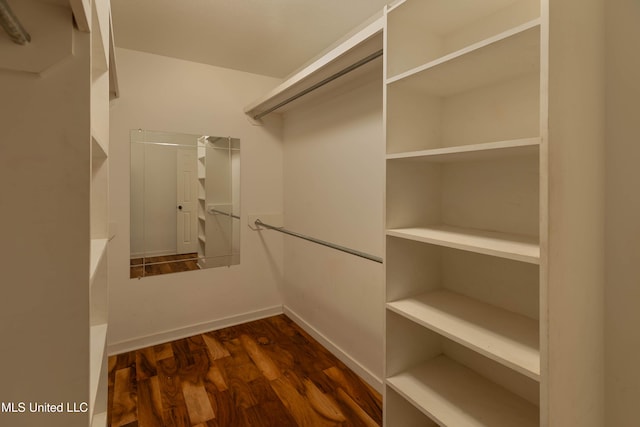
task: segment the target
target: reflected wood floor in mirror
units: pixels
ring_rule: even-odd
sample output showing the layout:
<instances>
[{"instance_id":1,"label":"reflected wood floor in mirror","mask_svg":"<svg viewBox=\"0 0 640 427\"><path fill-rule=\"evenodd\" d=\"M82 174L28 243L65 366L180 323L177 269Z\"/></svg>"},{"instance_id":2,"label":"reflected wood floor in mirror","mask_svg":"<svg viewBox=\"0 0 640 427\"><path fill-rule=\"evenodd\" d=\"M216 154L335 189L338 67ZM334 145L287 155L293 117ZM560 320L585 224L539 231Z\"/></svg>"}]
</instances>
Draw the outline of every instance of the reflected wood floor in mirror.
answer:
<instances>
[{"instance_id":1,"label":"reflected wood floor in mirror","mask_svg":"<svg viewBox=\"0 0 640 427\"><path fill-rule=\"evenodd\" d=\"M303 330L283 314L272 317L110 357L109 368L108 427L186 426L203 427L324 427L334 426L373 427L382 425L382 397Z\"/></svg>"},{"instance_id":2,"label":"reflected wood floor in mirror","mask_svg":"<svg viewBox=\"0 0 640 427\"><path fill-rule=\"evenodd\" d=\"M200 269L197 262L197 253L187 253L174 255L160 256L141 258L132 258L130 261L130 278L134 278L186 271L196 270Z\"/></svg>"}]
</instances>

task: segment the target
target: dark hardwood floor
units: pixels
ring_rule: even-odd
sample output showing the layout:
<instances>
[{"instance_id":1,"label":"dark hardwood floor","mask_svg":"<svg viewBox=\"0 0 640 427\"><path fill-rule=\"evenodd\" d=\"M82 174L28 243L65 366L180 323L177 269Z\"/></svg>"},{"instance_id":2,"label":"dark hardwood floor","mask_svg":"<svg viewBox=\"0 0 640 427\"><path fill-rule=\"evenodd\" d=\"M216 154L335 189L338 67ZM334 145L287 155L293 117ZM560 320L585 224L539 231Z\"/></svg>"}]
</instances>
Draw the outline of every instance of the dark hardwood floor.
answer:
<instances>
[{"instance_id":1,"label":"dark hardwood floor","mask_svg":"<svg viewBox=\"0 0 640 427\"><path fill-rule=\"evenodd\" d=\"M187 253L174 255L160 256L141 258L132 258L130 261L130 278L134 278L186 271L198 270L197 253Z\"/></svg>"},{"instance_id":2,"label":"dark hardwood floor","mask_svg":"<svg viewBox=\"0 0 640 427\"><path fill-rule=\"evenodd\" d=\"M205 427L328 427L332 426L371 427L382 425L382 400L380 395L286 316L280 315L110 357L109 372L108 426L115 427L184 426Z\"/></svg>"}]
</instances>

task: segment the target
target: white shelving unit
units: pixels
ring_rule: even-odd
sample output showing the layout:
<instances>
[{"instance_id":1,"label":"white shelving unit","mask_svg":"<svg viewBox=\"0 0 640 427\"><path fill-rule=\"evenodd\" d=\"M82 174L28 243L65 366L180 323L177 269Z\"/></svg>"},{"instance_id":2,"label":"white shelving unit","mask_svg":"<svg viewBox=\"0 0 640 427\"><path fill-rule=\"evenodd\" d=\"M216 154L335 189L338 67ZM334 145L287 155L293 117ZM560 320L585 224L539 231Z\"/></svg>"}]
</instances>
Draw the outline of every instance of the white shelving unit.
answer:
<instances>
[{"instance_id":1,"label":"white shelving unit","mask_svg":"<svg viewBox=\"0 0 640 427\"><path fill-rule=\"evenodd\" d=\"M108 201L109 187L109 102L117 93L117 87L110 16L110 2L106 0L92 0L84 7L74 6L74 13L85 13L90 23L91 51L91 151L92 155L91 170L91 219L90 296L90 335L89 398L90 426L102 426L106 424L107 397L107 355L106 351L108 323L108 279L107 275L108 257L107 250L110 237Z\"/></svg>"},{"instance_id":2,"label":"white shelving unit","mask_svg":"<svg viewBox=\"0 0 640 427\"><path fill-rule=\"evenodd\" d=\"M385 425L389 427L433 425L452 426L536 426L540 424L541 345L540 340L540 246L541 48L540 2L527 0L492 0L478 3L471 0L404 0L387 9L385 79L387 157L386 164L386 320Z\"/></svg>"},{"instance_id":3,"label":"white shelving unit","mask_svg":"<svg viewBox=\"0 0 640 427\"><path fill-rule=\"evenodd\" d=\"M198 185L198 241L198 264L201 268L205 268L207 260L206 257L206 225L207 221L206 200L206 139L203 137L198 139L197 146L197 163Z\"/></svg>"},{"instance_id":4,"label":"white shelving unit","mask_svg":"<svg viewBox=\"0 0 640 427\"><path fill-rule=\"evenodd\" d=\"M22 239L31 245L14 248L6 258L6 282L23 284L8 293L2 310L7 323L22 325L4 337L22 349L15 357L8 355L7 365L12 367L3 376L3 384L7 390L20 390L25 383L47 401L88 403L89 413L57 414L43 422L42 414L25 412L17 421L1 420L0 424L41 425L75 427L106 424L107 379L106 354L107 321L108 247L109 106L110 80L116 82L116 75L109 76L110 15L109 0L87 0L53 1L26 0L10 3L15 15L30 33L32 41L27 45L13 44L7 38L0 47L1 89L12 100L3 111L8 126L3 126L4 138L10 142L3 153L3 182L11 182L11 190L7 193L23 207L17 216L8 215L5 222L13 225L3 231L8 243ZM54 363L36 367L23 355L39 351L35 347L47 348L47 355L56 355ZM36 141L34 132L46 129L46 137ZM34 202L20 200L20 194L29 194ZM23 259L32 264L27 269L23 264ZM33 260L37 260L38 268L33 268Z\"/></svg>"}]
</instances>

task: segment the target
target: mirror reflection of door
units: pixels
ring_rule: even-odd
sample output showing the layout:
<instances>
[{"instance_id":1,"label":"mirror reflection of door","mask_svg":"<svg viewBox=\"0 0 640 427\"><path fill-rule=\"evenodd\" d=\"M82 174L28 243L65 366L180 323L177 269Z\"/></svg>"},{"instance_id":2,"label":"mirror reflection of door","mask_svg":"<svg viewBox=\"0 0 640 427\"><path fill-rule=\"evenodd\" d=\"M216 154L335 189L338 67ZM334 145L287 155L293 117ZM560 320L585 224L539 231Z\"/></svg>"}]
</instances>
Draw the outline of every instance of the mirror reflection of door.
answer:
<instances>
[{"instance_id":1,"label":"mirror reflection of door","mask_svg":"<svg viewBox=\"0 0 640 427\"><path fill-rule=\"evenodd\" d=\"M219 267L229 267L240 263L240 140L236 138L135 129L130 132L131 142L131 226L130 277L134 278Z\"/></svg>"},{"instance_id":2,"label":"mirror reflection of door","mask_svg":"<svg viewBox=\"0 0 640 427\"><path fill-rule=\"evenodd\" d=\"M178 254L182 254L197 253L197 174L197 158L195 150L191 149L179 148L177 151L177 220L176 245Z\"/></svg>"}]
</instances>

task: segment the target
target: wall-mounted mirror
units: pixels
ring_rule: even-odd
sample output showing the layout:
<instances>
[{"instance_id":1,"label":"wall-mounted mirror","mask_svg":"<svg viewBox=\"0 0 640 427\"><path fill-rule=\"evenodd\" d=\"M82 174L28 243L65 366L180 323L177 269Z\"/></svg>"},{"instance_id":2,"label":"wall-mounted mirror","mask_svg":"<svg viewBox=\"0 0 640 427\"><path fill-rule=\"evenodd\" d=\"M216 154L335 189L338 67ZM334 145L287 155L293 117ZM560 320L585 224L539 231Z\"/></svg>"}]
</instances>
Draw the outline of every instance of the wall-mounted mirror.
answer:
<instances>
[{"instance_id":1,"label":"wall-mounted mirror","mask_svg":"<svg viewBox=\"0 0 640 427\"><path fill-rule=\"evenodd\" d=\"M138 129L131 131L131 233L130 278L137 278L154 275L234 265L240 262L239 192L240 176L240 141L236 138L173 133Z\"/></svg>"}]
</instances>

